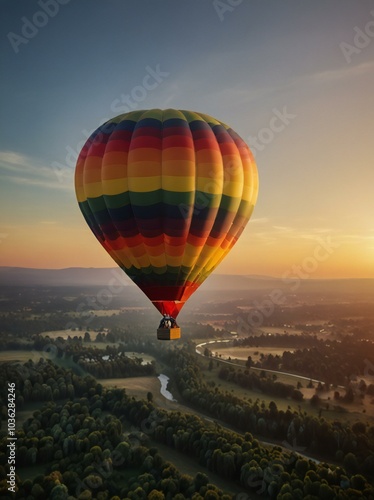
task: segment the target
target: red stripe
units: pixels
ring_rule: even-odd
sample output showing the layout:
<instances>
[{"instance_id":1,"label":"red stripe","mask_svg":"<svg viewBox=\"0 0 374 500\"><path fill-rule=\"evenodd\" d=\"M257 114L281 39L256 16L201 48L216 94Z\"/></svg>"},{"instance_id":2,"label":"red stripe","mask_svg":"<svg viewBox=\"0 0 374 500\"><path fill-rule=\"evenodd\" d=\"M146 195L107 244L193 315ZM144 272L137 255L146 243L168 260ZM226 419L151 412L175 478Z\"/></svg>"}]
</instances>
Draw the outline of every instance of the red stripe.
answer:
<instances>
[{"instance_id":1,"label":"red stripe","mask_svg":"<svg viewBox=\"0 0 374 500\"><path fill-rule=\"evenodd\" d=\"M130 150L132 150L138 148L151 148L162 149L162 142L161 138L156 137L144 136L140 136L142 137L132 138L131 143Z\"/></svg>"},{"instance_id":2,"label":"red stripe","mask_svg":"<svg viewBox=\"0 0 374 500\"><path fill-rule=\"evenodd\" d=\"M178 147L193 148L193 144L194 144L191 137L185 136L178 136L172 136L166 137L163 139L162 146L163 144L163 149L174 147Z\"/></svg>"}]
</instances>

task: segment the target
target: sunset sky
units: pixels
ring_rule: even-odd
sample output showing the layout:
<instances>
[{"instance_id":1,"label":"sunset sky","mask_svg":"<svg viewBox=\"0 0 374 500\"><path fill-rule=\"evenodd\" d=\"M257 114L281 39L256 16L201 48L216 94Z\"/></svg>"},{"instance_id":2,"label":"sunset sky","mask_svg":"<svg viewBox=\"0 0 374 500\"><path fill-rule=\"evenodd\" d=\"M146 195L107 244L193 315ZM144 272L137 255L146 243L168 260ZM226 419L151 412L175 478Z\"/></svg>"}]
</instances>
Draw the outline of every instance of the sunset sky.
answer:
<instances>
[{"instance_id":1,"label":"sunset sky","mask_svg":"<svg viewBox=\"0 0 374 500\"><path fill-rule=\"evenodd\" d=\"M1 212L0 227L0 265L38 268L111 267L115 265L92 235L79 210L75 197L73 175L77 155L88 135L107 119L122 113L131 105L133 109L170 108L190 109L209 114L229 124L252 148L258 164L260 183L259 198L252 218L237 245L216 271L222 273L309 277L313 278L374 277L374 4L372 0L316 0L308 2L297 0L134 0L63 0L4 0L2 4L0 58L2 73L0 84L0 107L2 114L0 137ZM157 73L151 90L143 90L144 77Z\"/></svg>"}]
</instances>

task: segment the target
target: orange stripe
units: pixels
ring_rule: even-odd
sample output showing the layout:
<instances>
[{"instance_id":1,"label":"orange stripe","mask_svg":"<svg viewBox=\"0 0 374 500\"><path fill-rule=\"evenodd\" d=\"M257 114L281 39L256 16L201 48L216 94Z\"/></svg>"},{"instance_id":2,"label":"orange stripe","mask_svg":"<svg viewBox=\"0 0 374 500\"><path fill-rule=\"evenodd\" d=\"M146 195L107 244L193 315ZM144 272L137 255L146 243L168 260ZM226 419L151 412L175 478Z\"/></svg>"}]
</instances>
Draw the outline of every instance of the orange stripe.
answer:
<instances>
[{"instance_id":1,"label":"orange stripe","mask_svg":"<svg viewBox=\"0 0 374 500\"><path fill-rule=\"evenodd\" d=\"M191 148L185 148L179 147L181 148L168 148L162 151L162 160L165 161L183 160L184 161L195 162L195 154L193 149Z\"/></svg>"},{"instance_id":2,"label":"orange stripe","mask_svg":"<svg viewBox=\"0 0 374 500\"><path fill-rule=\"evenodd\" d=\"M189 234L188 237L188 243L194 246L199 247L203 246L204 245L206 241L206 237L202 237L196 236L192 234Z\"/></svg>"},{"instance_id":3,"label":"orange stripe","mask_svg":"<svg viewBox=\"0 0 374 500\"><path fill-rule=\"evenodd\" d=\"M88 156L85 162L84 167L85 171L93 169L93 170L97 169L99 170L101 169L102 161L102 157L94 156Z\"/></svg>"},{"instance_id":4,"label":"orange stripe","mask_svg":"<svg viewBox=\"0 0 374 500\"><path fill-rule=\"evenodd\" d=\"M161 149L149 148L137 148L129 151L128 159L128 163L140 162L145 161L160 161L162 154Z\"/></svg>"},{"instance_id":5,"label":"orange stripe","mask_svg":"<svg viewBox=\"0 0 374 500\"><path fill-rule=\"evenodd\" d=\"M166 245L165 248L166 254L167 256L176 257L182 256L184 252L185 248L185 245L179 246Z\"/></svg>"},{"instance_id":6,"label":"orange stripe","mask_svg":"<svg viewBox=\"0 0 374 500\"><path fill-rule=\"evenodd\" d=\"M212 162L215 163L222 164L222 156L219 150L202 149L195 152L197 162L202 163L208 163Z\"/></svg>"},{"instance_id":7,"label":"orange stripe","mask_svg":"<svg viewBox=\"0 0 374 500\"><path fill-rule=\"evenodd\" d=\"M162 167L162 174L166 176L195 176L196 168L195 170L195 165L194 161L184 160L186 159L180 160L167 160L163 158Z\"/></svg>"},{"instance_id":8,"label":"orange stripe","mask_svg":"<svg viewBox=\"0 0 374 500\"><path fill-rule=\"evenodd\" d=\"M159 161L144 161L136 163L131 162L128 166L128 175L130 178L141 177L148 177L157 176L157 177L161 176L161 165Z\"/></svg>"},{"instance_id":9,"label":"orange stripe","mask_svg":"<svg viewBox=\"0 0 374 500\"><path fill-rule=\"evenodd\" d=\"M122 164L120 163L116 164L106 165L103 164L102 173L102 180L105 181L120 179L127 177L127 164L125 163Z\"/></svg>"}]
</instances>

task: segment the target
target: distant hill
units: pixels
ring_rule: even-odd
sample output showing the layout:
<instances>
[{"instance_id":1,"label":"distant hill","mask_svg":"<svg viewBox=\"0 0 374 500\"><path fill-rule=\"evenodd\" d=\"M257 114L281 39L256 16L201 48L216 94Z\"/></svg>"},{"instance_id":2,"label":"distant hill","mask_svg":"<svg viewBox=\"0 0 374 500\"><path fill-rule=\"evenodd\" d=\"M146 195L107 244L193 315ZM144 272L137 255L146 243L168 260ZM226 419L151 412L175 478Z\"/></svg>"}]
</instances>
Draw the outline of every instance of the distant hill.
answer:
<instances>
[{"instance_id":1,"label":"distant hill","mask_svg":"<svg viewBox=\"0 0 374 500\"><path fill-rule=\"evenodd\" d=\"M200 288L200 292L251 291L260 290L264 292L280 288L290 294L294 293L311 294L343 294L352 295L374 296L374 279L328 279L324 280L318 279L296 280L292 282L269 276L247 275L232 275L212 274ZM37 269L13 267L0 267L0 286L106 286L115 280L125 286L134 286L130 279L118 268L77 268L55 269Z\"/></svg>"},{"instance_id":2,"label":"distant hill","mask_svg":"<svg viewBox=\"0 0 374 500\"><path fill-rule=\"evenodd\" d=\"M46 286L105 286L113 279L118 279L125 285L134 286L132 282L120 268L76 268L54 269L41 269L10 267L0 267L0 285L33 286L39 285ZM207 289L224 289L241 290L251 288L251 280L249 276L229 275L212 275L203 286ZM267 288L270 280L274 278L262 277L255 277L255 281L262 282L254 288L256 288L261 284Z\"/></svg>"},{"instance_id":3,"label":"distant hill","mask_svg":"<svg viewBox=\"0 0 374 500\"><path fill-rule=\"evenodd\" d=\"M39 269L11 267L0 267L0 285L34 286L38 285L47 286L106 286L114 277L121 281L122 285L133 285L130 279L118 268L77 268L55 269Z\"/></svg>"}]
</instances>

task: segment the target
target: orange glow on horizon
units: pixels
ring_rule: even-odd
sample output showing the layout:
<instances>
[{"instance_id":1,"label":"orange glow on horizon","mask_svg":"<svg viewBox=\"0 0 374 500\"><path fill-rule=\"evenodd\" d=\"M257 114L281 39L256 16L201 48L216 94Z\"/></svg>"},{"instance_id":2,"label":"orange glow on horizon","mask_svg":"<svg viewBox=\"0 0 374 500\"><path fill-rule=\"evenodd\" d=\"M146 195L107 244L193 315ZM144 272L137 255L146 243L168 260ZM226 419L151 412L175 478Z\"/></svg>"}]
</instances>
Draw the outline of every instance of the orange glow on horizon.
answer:
<instances>
[{"instance_id":1,"label":"orange glow on horizon","mask_svg":"<svg viewBox=\"0 0 374 500\"><path fill-rule=\"evenodd\" d=\"M290 239L280 237L272 242L262 242L248 230L226 258L215 270L216 274L262 275L278 277L323 278L374 278L374 250L371 243L359 244L352 242L344 242L344 238L331 240L329 245L329 239ZM51 225L39 232L32 228L12 229L1 242L1 266L38 268L43 269L59 269L71 267L91 267L95 268L116 267L116 263L107 254L87 228L62 229L57 225ZM66 239L66 233L71 236Z\"/></svg>"}]
</instances>

